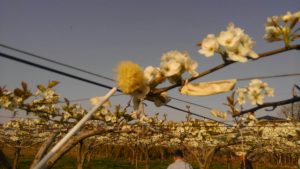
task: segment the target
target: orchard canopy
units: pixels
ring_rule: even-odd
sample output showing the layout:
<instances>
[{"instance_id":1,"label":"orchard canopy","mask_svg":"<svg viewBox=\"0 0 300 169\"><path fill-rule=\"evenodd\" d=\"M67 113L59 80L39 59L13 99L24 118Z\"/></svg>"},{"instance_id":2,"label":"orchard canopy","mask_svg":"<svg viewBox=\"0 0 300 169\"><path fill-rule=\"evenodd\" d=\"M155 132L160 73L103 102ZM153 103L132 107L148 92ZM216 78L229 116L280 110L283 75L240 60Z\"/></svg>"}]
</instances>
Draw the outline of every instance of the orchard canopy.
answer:
<instances>
[{"instance_id":1,"label":"orchard canopy","mask_svg":"<svg viewBox=\"0 0 300 169\"><path fill-rule=\"evenodd\" d=\"M57 152L47 163L47 167L51 168L61 157L73 147L83 141L92 140L93 146L104 145L124 145L131 147L142 145L148 149L152 147L184 147L193 154L196 160L202 168L209 166L212 158L216 151L232 152L238 156L246 156L250 159L262 154L273 153L284 153L288 152L300 156L300 121L292 117L276 121L260 120L256 118L255 111L268 107L274 109L278 106L289 104L293 105L300 100L298 83L290 87L295 89L293 95L285 100L279 100L275 102L265 102L270 97L276 97L276 91L272 89L272 84L268 84L259 79L251 79L247 86L236 88L237 79L220 79L216 81L200 82L195 81L209 74L220 71L225 67L237 63L258 62L262 58L270 57L292 50L300 50L300 44L293 43L300 37L300 11L294 13L290 12L279 16L272 16L266 19L264 40L271 43L275 42L281 43L283 47L259 53L253 50L255 42L246 31L233 23L229 23L225 29L216 34L209 34L198 43L199 49L199 54L205 57L221 57L223 62L216 66L201 72L197 72L198 62L192 59L187 51L172 50L165 53L161 56L159 66L148 66L144 68L131 61L123 61L117 65L116 84L122 93L128 94L130 101L127 107L116 105L108 101L98 109L78 133L69 140L64 147ZM55 135L51 143L53 145L69 131L85 114L89 111L79 104L72 104L67 98L61 99L60 95L54 89L59 82L51 81L45 85L39 84L34 91L29 90L26 82L22 82L20 87L10 90L4 86L0 88L0 108L15 114L19 111L27 112L28 118L22 119L14 119L2 125L0 132L0 141L14 148L22 148L45 143ZM188 114L185 120L179 121L168 120L167 114L162 119L158 115L150 115L144 111L144 100L152 101L156 106L164 106L173 99L168 96L168 91L178 88L180 93L192 97L207 96L222 93L228 93L227 100L223 100L229 109L225 112L213 108L209 111L213 116L226 119L230 114L235 120L229 124L209 119L196 119L192 114ZM93 105L100 101L102 97L95 97L90 100Z\"/></svg>"}]
</instances>

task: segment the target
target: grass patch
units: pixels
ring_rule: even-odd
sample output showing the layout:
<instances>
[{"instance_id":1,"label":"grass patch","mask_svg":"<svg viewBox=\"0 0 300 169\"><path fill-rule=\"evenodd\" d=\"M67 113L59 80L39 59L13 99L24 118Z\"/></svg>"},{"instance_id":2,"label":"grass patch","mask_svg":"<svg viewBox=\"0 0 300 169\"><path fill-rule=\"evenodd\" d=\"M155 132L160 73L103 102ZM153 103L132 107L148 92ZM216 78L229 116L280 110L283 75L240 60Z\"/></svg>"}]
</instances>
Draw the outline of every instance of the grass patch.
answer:
<instances>
[{"instance_id":1,"label":"grass patch","mask_svg":"<svg viewBox=\"0 0 300 169\"><path fill-rule=\"evenodd\" d=\"M93 160L89 165L84 167L86 169L135 169L135 165L131 165L130 162L120 159L115 160L113 159L96 159L98 160ZM71 157L64 157L58 161L53 168L54 169L76 169L76 159ZM170 160L151 160L149 164L149 168L152 169L165 169L173 162ZM33 159L31 158L24 158L24 157L20 159L19 166L20 169L28 169ZM210 168L211 169L227 169L227 168L226 164L223 164L219 162L213 162L213 163ZM256 169L286 169L288 168L274 167L259 167ZM138 164L138 169L145 169L145 163L141 162L139 163ZM239 165L237 164L233 164L232 169L239 169ZM198 167L196 163L191 163L194 169L198 169Z\"/></svg>"}]
</instances>

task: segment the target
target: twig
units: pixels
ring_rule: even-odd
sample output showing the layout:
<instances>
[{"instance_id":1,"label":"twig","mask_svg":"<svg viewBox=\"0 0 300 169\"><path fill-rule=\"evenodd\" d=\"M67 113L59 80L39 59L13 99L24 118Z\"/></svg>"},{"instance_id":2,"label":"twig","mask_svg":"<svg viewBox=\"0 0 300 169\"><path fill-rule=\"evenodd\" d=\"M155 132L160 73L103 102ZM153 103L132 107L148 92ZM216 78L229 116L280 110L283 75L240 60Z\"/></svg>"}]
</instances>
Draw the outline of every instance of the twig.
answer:
<instances>
[{"instance_id":1,"label":"twig","mask_svg":"<svg viewBox=\"0 0 300 169\"><path fill-rule=\"evenodd\" d=\"M265 57L277 54L291 50L300 50L300 44L296 45L293 45L286 47L281 48L269 51L258 54L259 56L259 57L255 59L249 58L251 60L255 61L262 58L266 58ZM223 63L212 68L204 71L198 74L197 76L193 77L190 78L185 81L190 82L204 76L214 72L225 67L237 62L232 61L228 61L224 63ZM180 86L182 85L182 82L167 87L155 89L151 91L151 94L159 94Z\"/></svg>"},{"instance_id":2,"label":"twig","mask_svg":"<svg viewBox=\"0 0 300 169\"><path fill-rule=\"evenodd\" d=\"M263 105L257 105L259 106L246 110L242 111L237 114L234 114L233 117L239 116L245 114L249 112L254 112L260 109L267 107L275 107L288 104L296 102L299 102L300 101L300 97L294 97L290 99L289 99L276 102L272 102L261 104Z\"/></svg>"}]
</instances>

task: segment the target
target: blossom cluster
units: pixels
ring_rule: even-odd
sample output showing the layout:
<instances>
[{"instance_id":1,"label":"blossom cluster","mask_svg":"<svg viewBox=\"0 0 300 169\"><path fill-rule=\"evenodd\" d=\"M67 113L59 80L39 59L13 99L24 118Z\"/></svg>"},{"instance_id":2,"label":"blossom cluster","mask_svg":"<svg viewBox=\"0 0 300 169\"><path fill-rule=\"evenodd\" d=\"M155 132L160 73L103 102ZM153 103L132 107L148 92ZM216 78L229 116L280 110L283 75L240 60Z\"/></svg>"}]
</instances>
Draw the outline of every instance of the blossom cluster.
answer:
<instances>
[{"instance_id":1,"label":"blossom cluster","mask_svg":"<svg viewBox=\"0 0 300 169\"><path fill-rule=\"evenodd\" d=\"M274 95L274 89L268 86L268 84L261 81L262 80L257 79L253 79L249 84L249 86L241 88L238 88L236 91L237 96L238 96L237 100L239 105L244 105L246 102L246 96L250 100L252 105L263 104L265 96L273 97Z\"/></svg>"},{"instance_id":2,"label":"blossom cluster","mask_svg":"<svg viewBox=\"0 0 300 169\"><path fill-rule=\"evenodd\" d=\"M1 91L0 104L0 108L4 108L10 110L15 110L17 106L23 102L24 101L22 97L16 96L15 96L13 92L5 90L6 89L0 89Z\"/></svg>"},{"instance_id":3,"label":"blossom cluster","mask_svg":"<svg viewBox=\"0 0 300 169\"><path fill-rule=\"evenodd\" d=\"M268 18L267 17L267 21L265 25L265 32L264 39L269 42L280 41L284 41L287 46L291 41L293 41L300 37L299 33L297 35L297 32L299 32L299 27L297 29L296 25L298 26L300 25L296 23L300 23L300 11L294 12L296 13L291 13L289 10L286 14L279 16L272 16Z\"/></svg>"},{"instance_id":4,"label":"blossom cluster","mask_svg":"<svg viewBox=\"0 0 300 169\"><path fill-rule=\"evenodd\" d=\"M1 137L0 138L0 142L4 142L5 144L9 146L13 146L17 145L18 146L23 145L23 146L27 145L27 146L35 144L41 142L45 141L50 134L51 132L47 131L43 128L42 121L39 119L24 119L20 119L12 120L7 122L3 124L3 128L1 128L0 133Z\"/></svg>"},{"instance_id":5,"label":"blossom cluster","mask_svg":"<svg viewBox=\"0 0 300 169\"><path fill-rule=\"evenodd\" d=\"M196 70L198 66L197 62L191 59L188 53L175 50L166 53L162 55L160 67L147 66L144 70L138 65L130 61L125 61L120 63L117 68L117 81L118 85L123 92L134 96L136 100L144 99L150 91L150 90L167 80L171 83L175 84L176 83L181 82L182 76L186 71L193 77L198 75ZM166 93L159 93L161 94L149 96L148 100L152 100L158 107L168 102L170 99L168 98Z\"/></svg>"},{"instance_id":6,"label":"blossom cluster","mask_svg":"<svg viewBox=\"0 0 300 169\"><path fill-rule=\"evenodd\" d=\"M180 80L181 80L181 76L184 72L188 72L193 76L197 76L198 73L196 71L198 64L196 61L192 60L187 52L183 52L175 50L171 51L170 51L164 54L163 55L161 58L160 68L164 76L168 78L168 80L172 83L177 83L179 79Z\"/></svg>"},{"instance_id":7,"label":"blossom cluster","mask_svg":"<svg viewBox=\"0 0 300 169\"><path fill-rule=\"evenodd\" d=\"M258 121L254 113L248 112L250 113L248 113L243 116L242 116L241 120L241 124L244 126L252 127L252 126L256 125Z\"/></svg>"},{"instance_id":8,"label":"blossom cluster","mask_svg":"<svg viewBox=\"0 0 300 169\"><path fill-rule=\"evenodd\" d=\"M77 104L73 104L75 105L63 105L63 109L67 110L65 111L64 111L62 116L64 120L75 119L79 120L80 119L87 113L87 111L79 105Z\"/></svg>"},{"instance_id":9,"label":"blossom cluster","mask_svg":"<svg viewBox=\"0 0 300 169\"><path fill-rule=\"evenodd\" d=\"M210 112L213 116L225 119L227 119L227 113L225 112L220 111L216 109L211 109Z\"/></svg>"},{"instance_id":10,"label":"blossom cluster","mask_svg":"<svg viewBox=\"0 0 300 169\"><path fill-rule=\"evenodd\" d=\"M253 51L253 47L255 43L251 38L249 35L245 34L243 29L236 27L233 23L229 23L229 24L226 31L223 31L217 36L213 34L208 34L206 38L201 42L201 48L199 51L199 53L207 57L209 57L213 56L215 52L222 54L222 56L226 56L226 59L239 62L247 62L248 58L248 57L253 58L258 58L259 56Z\"/></svg>"},{"instance_id":11,"label":"blossom cluster","mask_svg":"<svg viewBox=\"0 0 300 169\"><path fill-rule=\"evenodd\" d=\"M144 77L143 69L137 64L130 61L124 61L119 64L117 68L117 81L118 85L120 88L124 93L134 95L140 98L143 98L149 92L149 88Z\"/></svg>"}]
</instances>

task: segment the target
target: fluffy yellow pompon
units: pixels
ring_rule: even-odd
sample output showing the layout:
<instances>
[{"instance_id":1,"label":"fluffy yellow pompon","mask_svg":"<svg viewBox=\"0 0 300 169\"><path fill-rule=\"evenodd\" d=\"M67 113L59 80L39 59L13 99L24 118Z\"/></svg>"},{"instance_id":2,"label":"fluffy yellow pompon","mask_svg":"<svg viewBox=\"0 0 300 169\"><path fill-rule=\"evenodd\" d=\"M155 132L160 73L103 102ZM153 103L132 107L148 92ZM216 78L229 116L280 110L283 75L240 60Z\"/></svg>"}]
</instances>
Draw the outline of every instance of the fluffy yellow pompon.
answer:
<instances>
[{"instance_id":1,"label":"fluffy yellow pompon","mask_svg":"<svg viewBox=\"0 0 300 169\"><path fill-rule=\"evenodd\" d=\"M134 63L130 61L122 61L117 67L117 79L118 87L125 93L130 94L134 92L138 89L142 87L144 84L144 77L143 70L139 65Z\"/></svg>"}]
</instances>

